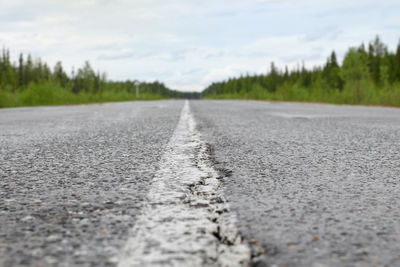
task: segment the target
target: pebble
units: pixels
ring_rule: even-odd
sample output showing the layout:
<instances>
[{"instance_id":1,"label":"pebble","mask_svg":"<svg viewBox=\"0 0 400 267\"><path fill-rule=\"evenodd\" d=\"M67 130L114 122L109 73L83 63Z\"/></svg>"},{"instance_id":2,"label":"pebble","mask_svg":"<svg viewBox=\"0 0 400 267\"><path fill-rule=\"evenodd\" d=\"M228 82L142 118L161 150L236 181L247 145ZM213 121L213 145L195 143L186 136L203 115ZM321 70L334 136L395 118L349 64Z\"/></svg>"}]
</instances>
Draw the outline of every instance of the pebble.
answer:
<instances>
[{"instance_id":1,"label":"pebble","mask_svg":"<svg viewBox=\"0 0 400 267\"><path fill-rule=\"evenodd\" d=\"M89 226L91 222L90 221L89 219L85 218L83 219L79 222L80 227L81 226Z\"/></svg>"},{"instance_id":2,"label":"pebble","mask_svg":"<svg viewBox=\"0 0 400 267\"><path fill-rule=\"evenodd\" d=\"M34 221L35 218L31 216L27 216L23 218L22 217L21 221L26 222L30 222Z\"/></svg>"},{"instance_id":3,"label":"pebble","mask_svg":"<svg viewBox=\"0 0 400 267\"><path fill-rule=\"evenodd\" d=\"M61 240L63 238L59 235L57 235L53 234L55 235L51 235L46 238L46 241L49 242L56 242Z\"/></svg>"}]
</instances>

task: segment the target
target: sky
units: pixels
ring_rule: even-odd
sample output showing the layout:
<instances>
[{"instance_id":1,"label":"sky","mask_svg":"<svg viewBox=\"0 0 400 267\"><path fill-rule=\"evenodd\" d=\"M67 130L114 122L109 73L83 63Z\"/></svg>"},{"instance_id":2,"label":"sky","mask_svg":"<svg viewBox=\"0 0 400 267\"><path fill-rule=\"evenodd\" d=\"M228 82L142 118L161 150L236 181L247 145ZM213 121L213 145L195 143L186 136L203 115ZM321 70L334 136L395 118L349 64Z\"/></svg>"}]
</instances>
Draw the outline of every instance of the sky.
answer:
<instances>
[{"instance_id":1,"label":"sky","mask_svg":"<svg viewBox=\"0 0 400 267\"><path fill-rule=\"evenodd\" d=\"M400 39L400 1L395 0L256 0L54 0L0 0L0 46L9 48L15 62L20 52L38 57L53 66L60 59L68 73L82 66L85 60L89 60L94 69L107 73L108 79L121 80L159 81L165 83L169 88L184 91L201 91L211 83L242 75L267 73L271 62L282 68L286 65L293 69L304 61L305 66L310 68L324 63L333 49L337 52L339 59L343 58L347 49L371 41L378 34L391 51L395 49Z\"/></svg>"}]
</instances>

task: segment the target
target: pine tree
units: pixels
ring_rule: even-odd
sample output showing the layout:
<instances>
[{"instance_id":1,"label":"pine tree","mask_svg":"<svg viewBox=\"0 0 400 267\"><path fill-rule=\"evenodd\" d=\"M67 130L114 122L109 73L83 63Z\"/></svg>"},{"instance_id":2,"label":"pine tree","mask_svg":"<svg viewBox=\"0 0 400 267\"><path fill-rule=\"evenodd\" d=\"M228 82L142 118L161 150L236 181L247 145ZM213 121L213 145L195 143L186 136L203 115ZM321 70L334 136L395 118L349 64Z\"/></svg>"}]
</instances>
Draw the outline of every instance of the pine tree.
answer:
<instances>
[{"instance_id":1,"label":"pine tree","mask_svg":"<svg viewBox=\"0 0 400 267\"><path fill-rule=\"evenodd\" d=\"M24 84L27 85L32 81L33 68L33 64L31 55L29 53L27 59L24 69Z\"/></svg>"},{"instance_id":2,"label":"pine tree","mask_svg":"<svg viewBox=\"0 0 400 267\"><path fill-rule=\"evenodd\" d=\"M64 70L63 71L62 62L60 61L58 61L55 65L54 67L53 74L55 80L63 87L65 87L68 81L68 77Z\"/></svg>"},{"instance_id":3,"label":"pine tree","mask_svg":"<svg viewBox=\"0 0 400 267\"><path fill-rule=\"evenodd\" d=\"M354 87L354 103L360 103L361 99L361 81L368 78L368 58L362 53L353 48L351 48L347 53L343 61L342 67L339 73L340 76L346 84L349 90Z\"/></svg>"},{"instance_id":4,"label":"pine tree","mask_svg":"<svg viewBox=\"0 0 400 267\"><path fill-rule=\"evenodd\" d=\"M343 83L339 75L339 69L340 69L338 64L336 54L333 50L330 56L327 60L327 62L322 71L322 75L325 80L329 86L331 88L338 89L342 89Z\"/></svg>"},{"instance_id":5,"label":"pine tree","mask_svg":"<svg viewBox=\"0 0 400 267\"><path fill-rule=\"evenodd\" d=\"M393 66L394 70L394 77L395 81L400 81L400 40L399 43L398 42L396 53L394 57L394 62Z\"/></svg>"},{"instance_id":6,"label":"pine tree","mask_svg":"<svg viewBox=\"0 0 400 267\"><path fill-rule=\"evenodd\" d=\"M24 54L20 53L19 57L18 74L18 83L21 88L24 84L24 62L23 55Z\"/></svg>"},{"instance_id":7,"label":"pine tree","mask_svg":"<svg viewBox=\"0 0 400 267\"><path fill-rule=\"evenodd\" d=\"M380 84L380 76L381 62L384 55L387 49L385 45L380 40L379 36L376 36L375 40L369 44L368 54L369 68L373 81L378 85Z\"/></svg>"}]
</instances>

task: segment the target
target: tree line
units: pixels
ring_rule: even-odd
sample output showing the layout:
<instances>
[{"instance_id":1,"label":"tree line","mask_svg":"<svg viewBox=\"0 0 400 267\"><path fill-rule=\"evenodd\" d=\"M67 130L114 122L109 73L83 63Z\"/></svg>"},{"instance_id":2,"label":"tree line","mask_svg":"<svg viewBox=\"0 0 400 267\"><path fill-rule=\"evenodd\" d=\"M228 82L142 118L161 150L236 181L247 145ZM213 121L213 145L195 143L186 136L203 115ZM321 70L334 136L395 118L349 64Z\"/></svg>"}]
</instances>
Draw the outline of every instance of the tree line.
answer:
<instances>
[{"instance_id":1,"label":"tree line","mask_svg":"<svg viewBox=\"0 0 400 267\"><path fill-rule=\"evenodd\" d=\"M303 66L290 70L286 66L283 70L278 68L272 62L268 73L259 75L248 75L213 83L202 92L203 97L208 98L267 99L272 100L311 101L337 103L391 105L400 106L400 42L395 51L390 51L378 36L367 45L361 44L360 46L349 48L340 64L337 59L335 51L332 52L323 66L317 66L310 70Z\"/></svg>"},{"instance_id":2,"label":"tree line","mask_svg":"<svg viewBox=\"0 0 400 267\"><path fill-rule=\"evenodd\" d=\"M136 89L137 83L139 88L139 99L143 100L150 99L177 98L198 98L199 94L181 92L167 88L163 83L157 81L153 82L139 82L135 80L115 81L107 80L106 74L94 70L88 60L84 62L83 66L75 71L74 68L68 76L60 60L55 64L53 68L39 58L34 58L30 55L25 56L21 53L18 58L18 62L11 62L10 53L8 49L3 48L0 57L0 107L4 107L28 105L43 105L97 102L131 100L137 99L136 94Z\"/></svg>"}]
</instances>

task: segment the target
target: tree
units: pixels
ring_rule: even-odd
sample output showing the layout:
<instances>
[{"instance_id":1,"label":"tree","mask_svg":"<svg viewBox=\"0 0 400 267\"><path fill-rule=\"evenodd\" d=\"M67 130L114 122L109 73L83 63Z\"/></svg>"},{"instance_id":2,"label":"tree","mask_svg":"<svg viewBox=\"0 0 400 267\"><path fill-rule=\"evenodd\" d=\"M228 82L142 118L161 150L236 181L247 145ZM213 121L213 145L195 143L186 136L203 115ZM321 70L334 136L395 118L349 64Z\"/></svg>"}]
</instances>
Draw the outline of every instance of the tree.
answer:
<instances>
[{"instance_id":1,"label":"tree","mask_svg":"<svg viewBox=\"0 0 400 267\"><path fill-rule=\"evenodd\" d=\"M394 70L393 69L395 82L396 81L400 81L400 40L397 46L396 54L394 56L394 62L393 66Z\"/></svg>"},{"instance_id":2,"label":"tree","mask_svg":"<svg viewBox=\"0 0 400 267\"><path fill-rule=\"evenodd\" d=\"M368 59L363 53L358 51L354 48L351 48L347 53L343 61L342 67L340 70L339 74L345 83L348 89L354 88L354 103L360 103L361 99L361 93L360 95L361 85L361 81L368 79Z\"/></svg>"},{"instance_id":3,"label":"tree","mask_svg":"<svg viewBox=\"0 0 400 267\"><path fill-rule=\"evenodd\" d=\"M65 87L68 81L68 77L64 70L63 71L62 62L60 61L58 61L54 67L53 75L55 80L63 87Z\"/></svg>"},{"instance_id":4,"label":"tree","mask_svg":"<svg viewBox=\"0 0 400 267\"><path fill-rule=\"evenodd\" d=\"M21 52L19 56L18 74L18 84L21 88L24 84L24 62L23 55Z\"/></svg>"},{"instance_id":5,"label":"tree","mask_svg":"<svg viewBox=\"0 0 400 267\"><path fill-rule=\"evenodd\" d=\"M27 85L32 81L33 63L32 58L30 54L28 54L27 60L24 69L24 84Z\"/></svg>"},{"instance_id":6,"label":"tree","mask_svg":"<svg viewBox=\"0 0 400 267\"><path fill-rule=\"evenodd\" d=\"M370 42L368 52L368 60L369 70L371 74L373 80L378 86L380 83L380 78L381 62L383 57L387 50L387 48L381 41L378 35L376 37L373 42Z\"/></svg>"},{"instance_id":7,"label":"tree","mask_svg":"<svg viewBox=\"0 0 400 267\"><path fill-rule=\"evenodd\" d=\"M340 68L338 64L336 54L333 50L330 56L327 60L327 62L322 71L322 75L329 86L329 87L337 89L342 89L343 83L339 75L339 72Z\"/></svg>"},{"instance_id":8,"label":"tree","mask_svg":"<svg viewBox=\"0 0 400 267\"><path fill-rule=\"evenodd\" d=\"M84 65L82 69L78 69L77 75L75 79L76 85L75 91L85 90L87 92L93 92L95 79L95 74L89 62L90 61L85 61Z\"/></svg>"}]
</instances>

